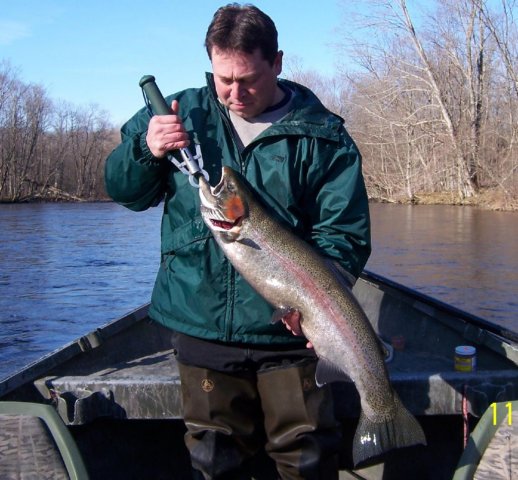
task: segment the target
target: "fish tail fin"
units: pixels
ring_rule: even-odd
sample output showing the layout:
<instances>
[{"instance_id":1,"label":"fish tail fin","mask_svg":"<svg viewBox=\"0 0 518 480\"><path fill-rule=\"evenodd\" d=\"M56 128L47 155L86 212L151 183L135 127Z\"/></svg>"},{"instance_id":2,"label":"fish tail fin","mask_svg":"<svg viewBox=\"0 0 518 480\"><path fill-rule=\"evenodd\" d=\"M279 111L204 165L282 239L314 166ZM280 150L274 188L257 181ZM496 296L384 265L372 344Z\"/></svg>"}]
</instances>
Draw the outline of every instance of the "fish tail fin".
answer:
<instances>
[{"instance_id":1,"label":"fish tail fin","mask_svg":"<svg viewBox=\"0 0 518 480\"><path fill-rule=\"evenodd\" d=\"M395 392L394 397L396 408L396 413L393 419L383 422L373 422L366 417L362 411L359 422L355 435L353 445L353 461L355 466L365 461L370 458L378 456L393 449L411 446L421 444L426 446L426 439L423 431L420 425L416 419L404 406Z\"/></svg>"}]
</instances>

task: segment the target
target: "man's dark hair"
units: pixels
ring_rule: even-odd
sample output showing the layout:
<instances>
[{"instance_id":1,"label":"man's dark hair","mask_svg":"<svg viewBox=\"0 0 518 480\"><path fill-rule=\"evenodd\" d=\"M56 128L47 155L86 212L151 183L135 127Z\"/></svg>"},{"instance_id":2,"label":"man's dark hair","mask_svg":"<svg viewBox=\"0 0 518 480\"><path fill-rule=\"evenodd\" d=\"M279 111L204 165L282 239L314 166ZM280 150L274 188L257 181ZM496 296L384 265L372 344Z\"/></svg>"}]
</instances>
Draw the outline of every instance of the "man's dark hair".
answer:
<instances>
[{"instance_id":1,"label":"man's dark hair","mask_svg":"<svg viewBox=\"0 0 518 480\"><path fill-rule=\"evenodd\" d=\"M258 47L262 53L263 58L273 65L278 52L278 34L274 23L270 17L256 7L250 4L242 5L232 3L218 9L215 14L206 34L205 44L210 60L213 46L223 51L237 51L252 54Z\"/></svg>"}]
</instances>

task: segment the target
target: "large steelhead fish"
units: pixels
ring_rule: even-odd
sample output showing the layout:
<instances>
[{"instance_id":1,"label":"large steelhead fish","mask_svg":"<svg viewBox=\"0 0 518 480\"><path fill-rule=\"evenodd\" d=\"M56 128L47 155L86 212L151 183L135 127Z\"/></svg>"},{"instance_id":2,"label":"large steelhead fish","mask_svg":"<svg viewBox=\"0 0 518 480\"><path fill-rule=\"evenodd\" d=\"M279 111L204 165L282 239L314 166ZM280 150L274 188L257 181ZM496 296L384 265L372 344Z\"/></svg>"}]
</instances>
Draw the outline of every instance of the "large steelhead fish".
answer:
<instances>
[{"instance_id":1,"label":"large steelhead fish","mask_svg":"<svg viewBox=\"0 0 518 480\"><path fill-rule=\"evenodd\" d=\"M362 410L353 445L353 460L355 465L392 449L419 444L426 444L425 436L418 422L405 408L390 385L379 341L368 319L338 271L306 242L296 236L266 212L236 172L224 166L220 183L212 189L202 178L200 184L201 211L203 219L226 256L236 269L266 301L281 311L298 310L301 314L301 327L305 336L312 344L319 358L316 381L320 385L336 379L336 371L340 372L343 379L351 378L360 395Z\"/></svg>"}]
</instances>

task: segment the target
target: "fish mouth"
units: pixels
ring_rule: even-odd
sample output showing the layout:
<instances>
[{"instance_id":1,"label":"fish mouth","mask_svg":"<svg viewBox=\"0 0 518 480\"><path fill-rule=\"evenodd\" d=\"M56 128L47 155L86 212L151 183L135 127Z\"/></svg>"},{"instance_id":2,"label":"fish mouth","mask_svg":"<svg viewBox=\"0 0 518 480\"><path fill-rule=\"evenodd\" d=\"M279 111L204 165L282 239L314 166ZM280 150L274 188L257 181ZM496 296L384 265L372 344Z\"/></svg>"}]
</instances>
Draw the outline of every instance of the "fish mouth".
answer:
<instances>
[{"instance_id":1,"label":"fish mouth","mask_svg":"<svg viewBox=\"0 0 518 480\"><path fill-rule=\"evenodd\" d=\"M211 187L206 180L202 177L200 179L199 186L200 188L199 193L201 202L202 210L207 210L216 208L217 203L217 198L218 194L214 191L219 187L219 185L215 187Z\"/></svg>"},{"instance_id":2,"label":"fish mouth","mask_svg":"<svg viewBox=\"0 0 518 480\"><path fill-rule=\"evenodd\" d=\"M239 227L243 218L242 216L237 218L234 222L226 221L208 217L208 219L215 228L226 231L229 231L236 227Z\"/></svg>"},{"instance_id":3,"label":"fish mouth","mask_svg":"<svg viewBox=\"0 0 518 480\"><path fill-rule=\"evenodd\" d=\"M208 206L202 204L201 209L202 215L206 222L216 230L228 232L240 230L244 216L240 215L236 217L229 218L222 209L219 208L218 204Z\"/></svg>"},{"instance_id":4,"label":"fish mouth","mask_svg":"<svg viewBox=\"0 0 518 480\"><path fill-rule=\"evenodd\" d=\"M247 214L247 209L235 186L231 178L229 178L228 170L224 168L221 180L215 187L212 187L206 182L200 185L201 212L204 219L208 226L220 231L225 232L238 233Z\"/></svg>"}]
</instances>

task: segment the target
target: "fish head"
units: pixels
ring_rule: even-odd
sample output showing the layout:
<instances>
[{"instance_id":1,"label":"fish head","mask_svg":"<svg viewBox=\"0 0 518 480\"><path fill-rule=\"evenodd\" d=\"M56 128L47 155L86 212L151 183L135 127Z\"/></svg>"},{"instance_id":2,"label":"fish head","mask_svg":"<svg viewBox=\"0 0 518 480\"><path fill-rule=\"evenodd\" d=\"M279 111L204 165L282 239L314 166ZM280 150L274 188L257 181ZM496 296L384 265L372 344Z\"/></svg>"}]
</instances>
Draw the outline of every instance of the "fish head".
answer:
<instances>
[{"instance_id":1,"label":"fish head","mask_svg":"<svg viewBox=\"0 0 518 480\"><path fill-rule=\"evenodd\" d=\"M212 232L220 236L229 241L233 241L238 239L243 225L243 221L248 217L248 191L236 172L229 167L223 167L221 179L219 183L213 188L204 180L200 182L200 186L201 214L204 221Z\"/></svg>"}]
</instances>

